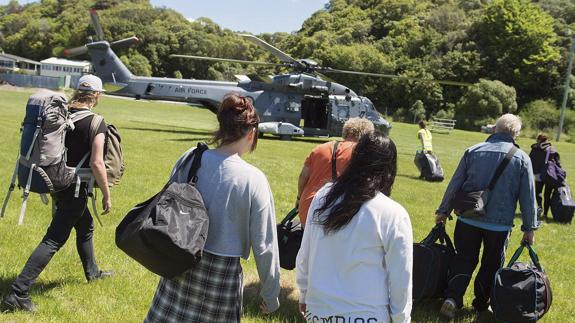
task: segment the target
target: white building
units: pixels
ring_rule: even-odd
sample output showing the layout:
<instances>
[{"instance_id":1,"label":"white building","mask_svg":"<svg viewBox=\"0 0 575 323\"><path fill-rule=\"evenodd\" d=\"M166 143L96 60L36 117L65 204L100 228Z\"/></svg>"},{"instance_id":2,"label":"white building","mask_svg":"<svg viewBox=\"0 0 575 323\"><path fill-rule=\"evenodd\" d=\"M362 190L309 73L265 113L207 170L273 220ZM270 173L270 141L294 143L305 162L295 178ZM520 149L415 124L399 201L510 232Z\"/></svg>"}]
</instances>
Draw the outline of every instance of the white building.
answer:
<instances>
[{"instance_id":1,"label":"white building","mask_svg":"<svg viewBox=\"0 0 575 323\"><path fill-rule=\"evenodd\" d=\"M41 68L40 75L45 76L60 77L64 77L69 75L74 76L78 76L82 75L91 71L91 63L87 61L75 61L63 59L53 57L41 61Z\"/></svg>"},{"instance_id":2,"label":"white building","mask_svg":"<svg viewBox=\"0 0 575 323\"><path fill-rule=\"evenodd\" d=\"M20 73L30 74L34 75L38 73L41 63L36 61L21 57L9 54L4 53L0 53L0 72L4 72L11 73L15 72Z\"/></svg>"}]
</instances>

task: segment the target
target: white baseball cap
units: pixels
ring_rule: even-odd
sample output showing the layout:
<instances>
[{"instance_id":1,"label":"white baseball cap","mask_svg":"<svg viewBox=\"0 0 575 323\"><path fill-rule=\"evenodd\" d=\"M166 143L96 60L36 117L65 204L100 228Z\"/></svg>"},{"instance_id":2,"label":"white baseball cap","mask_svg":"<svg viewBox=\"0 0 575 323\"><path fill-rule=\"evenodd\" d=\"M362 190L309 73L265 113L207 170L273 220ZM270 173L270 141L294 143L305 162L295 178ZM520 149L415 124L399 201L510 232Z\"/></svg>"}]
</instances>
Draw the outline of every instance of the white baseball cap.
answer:
<instances>
[{"instance_id":1,"label":"white baseball cap","mask_svg":"<svg viewBox=\"0 0 575 323\"><path fill-rule=\"evenodd\" d=\"M86 91L105 92L104 88L103 90L102 82L100 78L94 75L89 75L89 74L81 77L78 82L77 89L78 90Z\"/></svg>"}]
</instances>

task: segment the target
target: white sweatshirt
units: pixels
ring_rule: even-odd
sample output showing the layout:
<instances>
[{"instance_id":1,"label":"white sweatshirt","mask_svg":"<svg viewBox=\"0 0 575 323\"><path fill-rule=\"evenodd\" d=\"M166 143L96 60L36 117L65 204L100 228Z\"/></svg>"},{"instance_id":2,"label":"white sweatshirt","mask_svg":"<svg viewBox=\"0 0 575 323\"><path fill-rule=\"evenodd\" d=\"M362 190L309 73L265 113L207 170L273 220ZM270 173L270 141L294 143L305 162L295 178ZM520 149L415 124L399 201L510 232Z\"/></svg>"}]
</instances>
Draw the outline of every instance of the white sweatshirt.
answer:
<instances>
[{"instance_id":1,"label":"white sweatshirt","mask_svg":"<svg viewBox=\"0 0 575 323\"><path fill-rule=\"evenodd\" d=\"M334 322L342 319L346 321L362 318L364 322L409 322L412 305L412 249L413 243L412 230L409 215L401 205L380 193L371 200L364 203L358 212L346 226L334 233L325 236L323 228L313 216L314 211L322 205L324 197L332 185L328 182L316 195L309 210L302 243L297 258L297 282L300 292L300 303L307 305L306 317L308 321L321 321L331 318ZM325 213L319 217L324 218Z\"/></svg>"}]
</instances>

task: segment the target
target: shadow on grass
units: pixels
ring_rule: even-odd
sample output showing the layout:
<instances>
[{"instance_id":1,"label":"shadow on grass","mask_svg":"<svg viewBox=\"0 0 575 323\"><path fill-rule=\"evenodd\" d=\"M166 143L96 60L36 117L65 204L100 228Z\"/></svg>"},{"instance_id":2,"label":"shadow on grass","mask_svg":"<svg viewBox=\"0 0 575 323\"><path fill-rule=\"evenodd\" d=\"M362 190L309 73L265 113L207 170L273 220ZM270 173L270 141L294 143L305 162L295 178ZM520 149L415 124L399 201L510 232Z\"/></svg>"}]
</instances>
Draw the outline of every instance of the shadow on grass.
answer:
<instances>
[{"instance_id":1,"label":"shadow on grass","mask_svg":"<svg viewBox=\"0 0 575 323\"><path fill-rule=\"evenodd\" d=\"M260 136L258 140L282 141L287 142L292 142L311 143L322 144L331 141L336 139L334 138L320 138L302 137L304 138L297 137L293 137L289 140L284 140L277 136L269 135L265 135L267 136Z\"/></svg>"},{"instance_id":2,"label":"shadow on grass","mask_svg":"<svg viewBox=\"0 0 575 323\"><path fill-rule=\"evenodd\" d=\"M170 139L167 141L178 142L208 142L213 139L211 138L213 137L192 137L190 138L178 138Z\"/></svg>"},{"instance_id":3,"label":"shadow on grass","mask_svg":"<svg viewBox=\"0 0 575 323\"><path fill-rule=\"evenodd\" d=\"M412 175L401 174L397 174L396 177L402 177L415 180L419 180L423 182L427 182L426 181L418 176Z\"/></svg>"},{"instance_id":4,"label":"shadow on grass","mask_svg":"<svg viewBox=\"0 0 575 323\"><path fill-rule=\"evenodd\" d=\"M260 318L265 321L278 320L283 323L284 322L289 323L294 322L305 322L298 312L298 301L288 296L295 291L293 287L282 285L279 298L280 308L272 314L263 314L260 310L261 297L259 295L259 291L261 286L259 282L252 282L244 286L243 308L244 314L248 314L251 316Z\"/></svg>"},{"instance_id":5,"label":"shadow on grass","mask_svg":"<svg viewBox=\"0 0 575 323\"><path fill-rule=\"evenodd\" d=\"M150 128L130 127L121 128L124 130L133 130L138 131L153 132L168 133L177 134L198 135L208 135L212 136L213 132L204 130L180 130L172 129Z\"/></svg>"},{"instance_id":6,"label":"shadow on grass","mask_svg":"<svg viewBox=\"0 0 575 323\"><path fill-rule=\"evenodd\" d=\"M57 279L57 280L46 282L41 281L33 284L30 290L30 293L32 297L43 294L53 289L58 288L69 283L73 281L69 279ZM1 299L11 291L11 286L13 282L16 278L16 276L12 276L8 277L0 276L0 295Z\"/></svg>"},{"instance_id":7,"label":"shadow on grass","mask_svg":"<svg viewBox=\"0 0 575 323\"><path fill-rule=\"evenodd\" d=\"M415 322L477 322L479 323L496 322L492 314L487 312L479 316L478 316L473 308L469 307L459 310L456 314L456 319L450 320L440 315L439 312L443 300L437 299L430 300L425 300L417 303L413 306L412 313L412 321Z\"/></svg>"}]
</instances>

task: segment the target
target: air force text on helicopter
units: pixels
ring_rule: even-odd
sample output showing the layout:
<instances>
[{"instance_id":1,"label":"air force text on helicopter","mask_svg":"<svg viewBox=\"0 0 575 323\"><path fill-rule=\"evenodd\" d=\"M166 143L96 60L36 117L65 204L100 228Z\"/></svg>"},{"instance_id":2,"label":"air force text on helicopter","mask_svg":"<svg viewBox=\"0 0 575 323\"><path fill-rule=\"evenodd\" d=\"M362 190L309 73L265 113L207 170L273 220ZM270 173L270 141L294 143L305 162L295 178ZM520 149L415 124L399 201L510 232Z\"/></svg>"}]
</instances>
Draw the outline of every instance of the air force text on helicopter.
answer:
<instances>
[{"instance_id":1,"label":"air force text on helicopter","mask_svg":"<svg viewBox=\"0 0 575 323\"><path fill-rule=\"evenodd\" d=\"M183 93L194 94L207 95L207 91L206 89L202 89L189 87L176 87L174 91L177 93Z\"/></svg>"}]
</instances>

